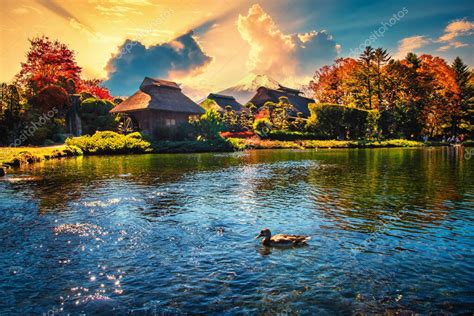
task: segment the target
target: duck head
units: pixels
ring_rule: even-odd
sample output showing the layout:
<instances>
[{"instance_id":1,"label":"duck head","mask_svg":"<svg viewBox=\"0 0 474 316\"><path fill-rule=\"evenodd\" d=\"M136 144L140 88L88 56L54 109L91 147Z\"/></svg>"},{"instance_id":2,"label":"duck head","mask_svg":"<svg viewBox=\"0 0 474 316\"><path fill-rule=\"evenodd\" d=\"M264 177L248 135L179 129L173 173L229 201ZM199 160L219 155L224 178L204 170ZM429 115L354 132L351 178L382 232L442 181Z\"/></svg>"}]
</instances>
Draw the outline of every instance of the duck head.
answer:
<instances>
[{"instance_id":1,"label":"duck head","mask_svg":"<svg viewBox=\"0 0 474 316\"><path fill-rule=\"evenodd\" d=\"M267 239L271 238L271 231L267 228L263 229L262 229L260 233L256 238L257 239L263 237L266 239L269 238Z\"/></svg>"}]
</instances>

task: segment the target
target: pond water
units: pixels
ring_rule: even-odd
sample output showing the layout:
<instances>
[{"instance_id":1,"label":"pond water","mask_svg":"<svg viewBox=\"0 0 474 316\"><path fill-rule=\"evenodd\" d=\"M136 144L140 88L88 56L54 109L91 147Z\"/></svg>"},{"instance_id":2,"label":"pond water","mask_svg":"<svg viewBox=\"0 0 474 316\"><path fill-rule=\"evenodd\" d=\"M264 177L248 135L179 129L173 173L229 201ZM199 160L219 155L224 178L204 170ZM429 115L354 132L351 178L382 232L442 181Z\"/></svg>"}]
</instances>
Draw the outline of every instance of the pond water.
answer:
<instances>
[{"instance_id":1,"label":"pond water","mask_svg":"<svg viewBox=\"0 0 474 316\"><path fill-rule=\"evenodd\" d=\"M425 313L432 312L472 313L474 308L474 160L463 154L463 149L438 148L434 149L363 149L304 151L254 151L220 154L156 155L101 157L82 157L44 163L7 176L0 183L0 314L84 313L145 314L226 313L343 314L400 311ZM308 246L294 249L265 249L254 237L266 226L276 233L308 234L312 238Z\"/></svg>"}]
</instances>

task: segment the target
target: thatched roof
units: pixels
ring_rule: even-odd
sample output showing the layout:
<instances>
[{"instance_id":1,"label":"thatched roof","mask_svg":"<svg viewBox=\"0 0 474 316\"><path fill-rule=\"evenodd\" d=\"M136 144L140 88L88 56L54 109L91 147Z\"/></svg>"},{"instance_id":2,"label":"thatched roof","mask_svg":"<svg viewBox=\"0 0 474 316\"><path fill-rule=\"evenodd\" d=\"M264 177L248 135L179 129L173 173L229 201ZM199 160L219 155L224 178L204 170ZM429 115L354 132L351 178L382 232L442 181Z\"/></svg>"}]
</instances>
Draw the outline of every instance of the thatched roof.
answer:
<instances>
[{"instance_id":1,"label":"thatched roof","mask_svg":"<svg viewBox=\"0 0 474 316\"><path fill-rule=\"evenodd\" d=\"M155 110L196 114L203 114L204 110L189 98L181 92L181 88L174 82L146 77L145 77L138 91L124 101L113 108L110 112L115 113L128 112L142 110Z\"/></svg>"},{"instance_id":2,"label":"thatched roof","mask_svg":"<svg viewBox=\"0 0 474 316\"><path fill-rule=\"evenodd\" d=\"M279 88L277 90L290 94L296 95L297 96L301 94L302 92L299 90L286 87L279 84Z\"/></svg>"},{"instance_id":3,"label":"thatched roof","mask_svg":"<svg viewBox=\"0 0 474 316\"><path fill-rule=\"evenodd\" d=\"M236 99L232 96L224 95L220 94L216 94L210 93L207 98L208 99L213 100L219 107L218 111L222 111L221 112L225 110L226 106L231 106L234 111L239 112L243 110L243 105L236 101Z\"/></svg>"},{"instance_id":4,"label":"thatched roof","mask_svg":"<svg viewBox=\"0 0 474 316\"><path fill-rule=\"evenodd\" d=\"M263 87L258 88L256 95L248 102L255 104L254 105L258 108L262 107L265 103L269 101L277 103L280 97L288 97L289 103L294 106L295 110L293 114L295 115L300 111L304 117L309 117L310 114L308 106L309 103L313 103L316 102L312 99L304 97L299 95L301 93L299 90L287 88L280 85L280 88L276 90Z\"/></svg>"}]
</instances>

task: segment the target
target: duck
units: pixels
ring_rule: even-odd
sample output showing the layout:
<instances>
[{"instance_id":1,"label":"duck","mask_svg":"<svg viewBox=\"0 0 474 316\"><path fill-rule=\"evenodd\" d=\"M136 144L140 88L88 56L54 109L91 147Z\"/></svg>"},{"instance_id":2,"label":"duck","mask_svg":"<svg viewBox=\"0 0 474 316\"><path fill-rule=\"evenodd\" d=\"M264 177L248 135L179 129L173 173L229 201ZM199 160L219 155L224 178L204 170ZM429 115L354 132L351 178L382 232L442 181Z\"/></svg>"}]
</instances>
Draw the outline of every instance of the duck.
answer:
<instances>
[{"instance_id":1,"label":"duck","mask_svg":"<svg viewBox=\"0 0 474 316\"><path fill-rule=\"evenodd\" d=\"M297 235L279 234L272 236L271 231L267 228L261 230L260 234L256 238L256 239L264 237L262 244L265 246L275 247L284 246L293 246L306 245L311 238L311 237L303 235Z\"/></svg>"}]
</instances>

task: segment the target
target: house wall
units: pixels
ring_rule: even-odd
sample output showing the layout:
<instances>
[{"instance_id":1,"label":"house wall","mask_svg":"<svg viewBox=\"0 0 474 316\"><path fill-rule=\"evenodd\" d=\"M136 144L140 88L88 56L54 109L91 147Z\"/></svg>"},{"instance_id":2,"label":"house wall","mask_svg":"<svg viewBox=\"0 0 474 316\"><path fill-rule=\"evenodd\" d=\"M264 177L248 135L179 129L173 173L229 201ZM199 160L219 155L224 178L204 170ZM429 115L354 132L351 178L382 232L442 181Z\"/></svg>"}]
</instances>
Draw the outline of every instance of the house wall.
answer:
<instances>
[{"instance_id":1,"label":"house wall","mask_svg":"<svg viewBox=\"0 0 474 316\"><path fill-rule=\"evenodd\" d=\"M135 118L139 126L140 131L147 134L152 135L154 130L158 127L168 127L172 128L177 126L182 123L188 122L190 116L194 115L193 114L177 112L162 111L152 110L145 110L129 113L131 115Z\"/></svg>"}]
</instances>

